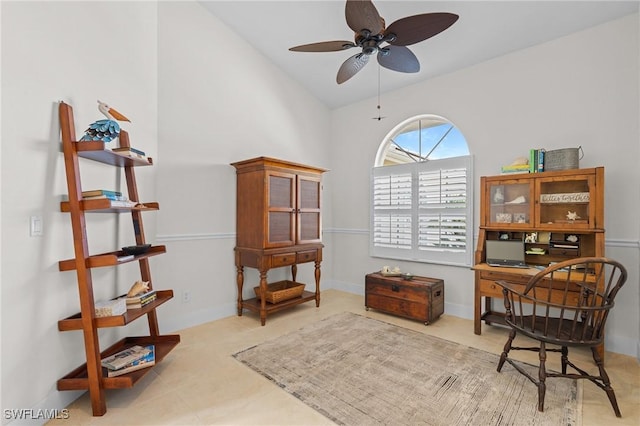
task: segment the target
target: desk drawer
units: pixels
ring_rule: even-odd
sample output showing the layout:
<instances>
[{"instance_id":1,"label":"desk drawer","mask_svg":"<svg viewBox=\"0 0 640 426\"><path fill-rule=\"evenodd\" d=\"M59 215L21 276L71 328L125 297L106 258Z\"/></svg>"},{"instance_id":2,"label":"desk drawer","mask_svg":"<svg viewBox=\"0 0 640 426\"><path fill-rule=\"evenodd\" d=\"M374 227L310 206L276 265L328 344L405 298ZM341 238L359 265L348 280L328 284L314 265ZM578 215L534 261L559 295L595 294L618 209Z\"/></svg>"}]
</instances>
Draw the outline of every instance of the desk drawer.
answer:
<instances>
[{"instance_id":1,"label":"desk drawer","mask_svg":"<svg viewBox=\"0 0 640 426\"><path fill-rule=\"evenodd\" d=\"M497 284L493 281L481 279L480 282L480 296L484 296L496 298L503 300L504 296L503 297L502 287ZM562 291L552 291L551 300L554 303L563 303L564 296ZM579 292L570 291L567 295L567 303L575 305L579 299ZM538 298L546 300L548 295L548 290L542 288L538 289L536 294ZM525 285L516 284L513 286L516 290L521 292L525 290Z\"/></svg>"},{"instance_id":2,"label":"desk drawer","mask_svg":"<svg viewBox=\"0 0 640 426\"><path fill-rule=\"evenodd\" d=\"M272 267L278 267L292 265L296 263L296 253L286 253L282 254L272 255L271 260Z\"/></svg>"},{"instance_id":3,"label":"desk drawer","mask_svg":"<svg viewBox=\"0 0 640 426\"><path fill-rule=\"evenodd\" d=\"M481 279L480 284L480 291L482 296L494 297L502 299L503 297L502 287L497 284L494 280L489 280ZM519 291L523 291L525 287L524 285L514 285Z\"/></svg>"},{"instance_id":4,"label":"desk drawer","mask_svg":"<svg viewBox=\"0 0 640 426\"><path fill-rule=\"evenodd\" d=\"M561 256L570 258L573 257L579 257L579 249L577 248L562 248L552 247L550 248L549 249L549 254L555 256Z\"/></svg>"},{"instance_id":5,"label":"desk drawer","mask_svg":"<svg viewBox=\"0 0 640 426\"><path fill-rule=\"evenodd\" d=\"M296 253L297 263L303 263L307 262L314 261L317 259L317 250L310 250L308 251L303 251Z\"/></svg>"}]
</instances>

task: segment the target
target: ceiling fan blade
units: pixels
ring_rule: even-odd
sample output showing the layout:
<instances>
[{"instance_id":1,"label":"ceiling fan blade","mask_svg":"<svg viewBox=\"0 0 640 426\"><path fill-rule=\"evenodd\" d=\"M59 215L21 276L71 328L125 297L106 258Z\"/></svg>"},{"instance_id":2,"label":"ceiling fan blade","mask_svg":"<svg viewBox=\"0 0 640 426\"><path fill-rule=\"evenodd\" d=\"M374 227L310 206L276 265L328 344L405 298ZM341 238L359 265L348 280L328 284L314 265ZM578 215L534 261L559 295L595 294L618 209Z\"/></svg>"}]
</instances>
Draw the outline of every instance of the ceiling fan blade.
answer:
<instances>
[{"instance_id":1,"label":"ceiling fan blade","mask_svg":"<svg viewBox=\"0 0 640 426\"><path fill-rule=\"evenodd\" d=\"M396 38L388 43L399 46L407 46L427 39L436 35L450 27L458 20L459 16L451 13L428 13L402 18L394 22L386 28L384 35L395 34Z\"/></svg>"},{"instance_id":2,"label":"ceiling fan blade","mask_svg":"<svg viewBox=\"0 0 640 426\"><path fill-rule=\"evenodd\" d=\"M347 59L341 66L337 74L336 80L339 85L347 81L363 68L369 61L369 55L359 53Z\"/></svg>"},{"instance_id":3,"label":"ceiling fan blade","mask_svg":"<svg viewBox=\"0 0 640 426\"><path fill-rule=\"evenodd\" d=\"M370 0L347 0L345 8L345 13L347 24L355 33L359 33L365 29L369 30L374 35L381 33L383 29L381 18L376 8Z\"/></svg>"},{"instance_id":4,"label":"ceiling fan blade","mask_svg":"<svg viewBox=\"0 0 640 426\"><path fill-rule=\"evenodd\" d=\"M291 51L306 52L324 52L341 51L356 46L353 42L349 41L339 41L328 41L308 44L296 46L288 49Z\"/></svg>"},{"instance_id":5,"label":"ceiling fan blade","mask_svg":"<svg viewBox=\"0 0 640 426\"><path fill-rule=\"evenodd\" d=\"M409 48L402 46L388 46L379 51L377 58L380 65L384 67L395 71L407 73L417 73L420 69L420 65L418 59Z\"/></svg>"}]
</instances>

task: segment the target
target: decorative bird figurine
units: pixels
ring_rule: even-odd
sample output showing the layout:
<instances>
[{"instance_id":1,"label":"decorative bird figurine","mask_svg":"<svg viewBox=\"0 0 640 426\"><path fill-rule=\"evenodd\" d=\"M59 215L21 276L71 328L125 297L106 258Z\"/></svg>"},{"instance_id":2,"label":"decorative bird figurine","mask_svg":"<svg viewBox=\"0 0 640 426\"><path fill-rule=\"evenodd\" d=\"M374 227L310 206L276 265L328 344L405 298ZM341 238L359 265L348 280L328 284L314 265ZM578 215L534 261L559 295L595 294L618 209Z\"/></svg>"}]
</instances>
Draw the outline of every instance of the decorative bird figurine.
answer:
<instances>
[{"instance_id":1,"label":"decorative bird figurine","mask_svg":"<svg viewBox=\"0 0 640 426\"><path fill-rule=\"evenodd\" d=\"M98 100L98 110L108 118L106 119L98 120L90 125L83 136L79 141L102 141L106 143L110 142L115 138L119 136L120 131L120 127L116 120L121 121L130 121L129 119L105 103Z\"/></svg>"}]
</instances>

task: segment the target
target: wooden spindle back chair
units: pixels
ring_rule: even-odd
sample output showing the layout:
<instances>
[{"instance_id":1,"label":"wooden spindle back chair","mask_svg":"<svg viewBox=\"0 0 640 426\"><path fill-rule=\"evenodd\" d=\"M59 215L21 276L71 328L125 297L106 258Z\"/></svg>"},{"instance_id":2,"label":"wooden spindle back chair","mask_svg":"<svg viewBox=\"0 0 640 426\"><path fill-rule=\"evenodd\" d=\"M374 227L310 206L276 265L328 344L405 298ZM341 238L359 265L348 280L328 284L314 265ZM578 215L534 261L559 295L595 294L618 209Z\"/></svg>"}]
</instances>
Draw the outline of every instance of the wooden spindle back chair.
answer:
<instances>
[{"instance_id":1,"label":"wooden spindle back chair","mask_svg":"<svg viewBox=\"0 0 640 426\"><path fill-rule=\"evenodd\" d=\"M532 277L522 291L507 281L497 281L503 290L506 313L506 322L511 328L508 339L501 355L497 370L501 371L505 361L509 363L538 387L538 410L543 411L547 377L560 377L576 379L588 379L606 392L616 416L622 417L602 359L597 348L603 341L606 321L610 312L614 305L614 298L627 279L626 269L617 261L602 257L583 257L553 264ZM591 348L593 358L598 368L598 375L590 374L568 360L568 350L570 346ZM539 352L539 363L538 380L533 377L515 361L507 356L511 350L527 350ZM547 351L561 353L561 373L546 371L545 364ZM513 340L518 333L538 341L540 347L512 347ZM567 373L567 365L578 373ZM578 299L570 296L578 291ZM546 348L548 343L559 347Z\"/></svg>"}]
</instances>

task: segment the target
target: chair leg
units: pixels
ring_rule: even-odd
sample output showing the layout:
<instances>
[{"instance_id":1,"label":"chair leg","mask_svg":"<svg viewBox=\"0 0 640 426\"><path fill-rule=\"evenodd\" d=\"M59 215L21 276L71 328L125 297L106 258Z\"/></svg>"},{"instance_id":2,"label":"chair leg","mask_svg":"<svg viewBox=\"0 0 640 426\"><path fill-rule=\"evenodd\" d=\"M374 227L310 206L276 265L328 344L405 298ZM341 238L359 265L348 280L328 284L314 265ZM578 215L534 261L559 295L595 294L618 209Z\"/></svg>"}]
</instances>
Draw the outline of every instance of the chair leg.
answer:
<instances>
[{"instance_id":1,"label":"chair leg","mask_svg":"<svg viewBox=\"0 0 640 426\"><path fill-rule=\"evenodd\" d=\"M608 398L617 417L621 417L621 413L618 406L616 397L613 389L610 384L610 380L605 370L604 365L600 356L597 351L596 346L591 348L594 360L599 370L600 378L604 384L603 388L607 394Z\"/></svg>"},{"instance_id":2,"label":"chair leg","mask_svg":"<svg viewBox=\"0 0 640 426\"><path fill-rule=\"evenodd\" d=\"M544 410L544 402L546 390L546 382L545 384L546 376L546 371L545 367L546 357L546 350L545 343L541 341L540 345L539 356L540 363L539 370L539 380L537 384L538 388L539 399L538 404L538 410L543 413Z\"/></svg>"},{"instance_id":3,"label":"chair leg","mask_svg":"<svg viewBox=\"0 0 640 426\"><path fill-rule=\"evenodd\" d=\"M562 374L566 374L568 362L568 350L567 346L562 346L561 351L561 364Z\"/></svg>"},{"instance_id":4,"label":"chair leg","mask_svg":"<svg viewBox=\"0 0 640 426\"><path fill-rule=\"evenodd\" d=\"M508 353L511 349L512 343L516 335L516 333L515 329L511 329L509 334L509 338L505 344L497 367L497 371L500 372L507 358Z\"/></svg>"}]
</instances>

